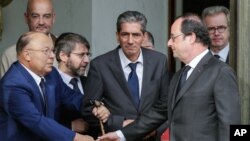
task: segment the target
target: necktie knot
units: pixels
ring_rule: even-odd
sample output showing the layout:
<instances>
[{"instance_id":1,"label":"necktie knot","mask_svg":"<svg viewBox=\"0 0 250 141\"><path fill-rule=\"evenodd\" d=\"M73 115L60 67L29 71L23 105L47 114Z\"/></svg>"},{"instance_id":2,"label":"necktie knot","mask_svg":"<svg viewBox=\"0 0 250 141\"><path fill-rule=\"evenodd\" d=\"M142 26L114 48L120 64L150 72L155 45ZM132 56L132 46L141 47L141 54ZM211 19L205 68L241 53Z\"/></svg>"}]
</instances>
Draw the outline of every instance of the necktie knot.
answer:
<instances>
[{"instance_id":1,"label":"necktie knot","mask_svg":"<svg viewBox=\"0 0 250 141\"><path fill-rule=\"evenodd\" d=\"M45 82L44 78L41 78L40 85L41 88L45 88Z\"/></svg>"},{"instance_id":2,"label":"necktie knot","mask_svg":"<svg viewBox=\"0 0 250 141\"><path fill-rule=\"evenodd\" d=\"M76 86L78 81L77 78L73 78L70 80L70 84L74 85L72 86L75 87Z\"/></svg>"},{"instance_id":3,"label":"necktie knot","mask_svg":"<svg viewBox=\"0 0 250 141\"><path fill-rule=\"evenodd\" d=\"M137 63L138 62L134 63L129 63L129 67L130 67L132 71L136 71Z\"/></svg>"},{"instance_id":4,"label":"necktie knot","mask_svg":"<svg viewBox=\"0 0 250 141\"><path fill-rule=\"evenodd\" d=\"M184 67L183 74L185 74L187 78L187 73L187 72L192 68L188 65ZM185 79L186 79L186 78L185 77Z\"/></svg>"},{"instance_id":5,"label":"necktie knot","mask_svg":"<svg viewBox=\"0 0 250 141\"><path fill-rule=\"evenodd\" d=\"M77 78L73 78L70 80L70 84L74 85L73 86L73 90L78 91L76 92L81 92L78 86L78 79Z\"/></svg>"},{"instance_id":6,"label":"necktie knot","mask_svg":"<svg viewBox=\"0 0 250 141\"><path fill-rule=\"evenodd\" d=\"M220 56L216 54L213 55L218 59L220 58Z\"/></svg>"},{"instance_id":7,"label":"necktie knot","mask_svg":"<svg viewBox=\"0 0 250 141\"><path fill-rule=\"evenodd\" d=\"M178 91L181 89L185 82L187 78L187 72L192 68L188 65L184 67L182 73L181 72L181 77L179 81Z\"/></svg>"}]
</instances>

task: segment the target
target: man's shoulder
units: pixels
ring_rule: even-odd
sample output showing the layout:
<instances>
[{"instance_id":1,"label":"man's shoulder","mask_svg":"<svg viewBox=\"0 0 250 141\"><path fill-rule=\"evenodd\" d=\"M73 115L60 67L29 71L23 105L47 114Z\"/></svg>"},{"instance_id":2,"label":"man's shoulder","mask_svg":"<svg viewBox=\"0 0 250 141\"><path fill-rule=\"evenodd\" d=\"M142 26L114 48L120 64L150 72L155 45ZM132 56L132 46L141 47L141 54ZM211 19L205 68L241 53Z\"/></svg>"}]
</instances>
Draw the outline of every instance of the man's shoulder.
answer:
<instances>
[{"instance_id":1,"label":"man's shoulder","mask_svg":"<svg viewBox=\"0 0 250 141\"><path fill-rule=\"evenodd\" d=\"M93 61L97 62L102 61L107 61L105 60L109 61L107 60L114 58L119 57L118 54L118 50L116 49L109 51L101 55L100 55L93 59Z\"/></svg>"},{"instance_id":2,"label":"man's shoulder","mask_svg":"<svg viewBox=\"0 0 250 141\"><path fill-rule=\"evenodd\" d=\"M16 54L16 44L14 44L10 46L4 50L3 54Z\"/></svg>"},{"instance_id":3,"label":"man's shoulder","mask_svg":"<svg viewBox=\"0 0 250 141\"><path fill-rule=\"evenodd\" d=\"M2 54L1 58L1 62L5 63L9 63L10 66L14 61L16 61L17 60L16 55L16 44L13 45L5 49ZM3 61L7 61L8 62L3 62Z\"/></svg>"}]
</instances>

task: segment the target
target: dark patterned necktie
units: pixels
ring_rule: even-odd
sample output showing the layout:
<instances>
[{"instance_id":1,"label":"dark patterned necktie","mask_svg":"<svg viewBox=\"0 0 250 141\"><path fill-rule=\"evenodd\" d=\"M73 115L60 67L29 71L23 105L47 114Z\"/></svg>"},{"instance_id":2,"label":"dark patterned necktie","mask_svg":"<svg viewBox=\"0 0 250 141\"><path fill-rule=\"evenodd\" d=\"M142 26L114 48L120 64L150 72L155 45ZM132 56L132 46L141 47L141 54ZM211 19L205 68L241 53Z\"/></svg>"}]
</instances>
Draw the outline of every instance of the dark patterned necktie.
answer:
<instances>
[{"instance_id":1,"label":"dark patterned necktie","mask_svg":"<svg viewBox=\"0 0 250 141\"><path fill-rule=\"evenodd\" d=\"M181 72L181 77L179 81L178 88L178 93L180 89L181 89L185 82L187 78L187 72L192 68L188 65L184 67L182 73Z\"/></svg>"},{"instance_id":2,"label":"dark patterned necktie","mask_svg":"<svg viewBox=\"0 0 250 141\"><path fill-rule=\"evenodd\" d=\"M130 63L129 66L131 69L131 71L128 77L128 84L130 92L132 95L135 102L137 106L138 109L140 99L139 98L139 82L138 77L136 73L136 71L137 63Z\"/></svg>"},{"instance_id":3,"label":"dark patterned necktie","mask_svg":"<svg viewBox=\"0 0 250 141\"><path fill-rule=\"evenodd\" d=\"M46 91L45 82L44 78L41 78L41 81L39 85L40 85L41 90L42 94L40 95L42 95L43 103L43 110L45 111L43 111L46 116L47 101L46 96Z\"/></svg>"},{"instance_id":4,"label":"dark patterned necktie","mask_svg":"<svg viewBox=\"0 0 250 141\"><path fill-rule=\"evenodd\" d=\"M77 82L78 82L77 78L72 78L70 82L70 84L74 85L73 86L73 90L74 90L81 93L81 92L78 86Z\"/></svg>"}]
</instances>

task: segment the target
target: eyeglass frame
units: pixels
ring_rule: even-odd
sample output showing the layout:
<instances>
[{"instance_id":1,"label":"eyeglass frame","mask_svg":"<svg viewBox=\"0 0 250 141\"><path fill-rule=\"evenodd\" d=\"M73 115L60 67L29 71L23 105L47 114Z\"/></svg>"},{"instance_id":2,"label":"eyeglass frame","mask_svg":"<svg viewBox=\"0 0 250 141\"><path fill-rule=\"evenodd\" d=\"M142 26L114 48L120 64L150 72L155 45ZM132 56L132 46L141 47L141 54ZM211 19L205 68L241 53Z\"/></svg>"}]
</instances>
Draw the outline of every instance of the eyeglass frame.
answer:
<instances>
[{"instance_id":1,"label":"eyeglass frame","mask_svg":"<svg viewBox=\"0 0 250 141\"><path fill-rule=\"evenodd\" d=\"M50 49L49 48L43 49L38 50L40 49L33 49L29 48L24 50L35 51L39 51L43 53L47 56L48 56L52 53L54 53L54 48Z\"/></svg>"},{"instance_id":2,"label":"eyeglass frame","mask_svg":"<svg viewBox=\"0 0 250 141\"><path fill-rule=\"evenodd\" d=\"M176 35L172 34L170 35L170 39L174 42L176 38L180 36L185 35L184 33L181 33Z\"/></svg>"},{"instance_id":3,"label":"eyeglass frame","mask_svg":"<svg viewBox=\"0 0 250 141\"><path fill-rule=\"evenodd\" d=\"M85 53L78 53L72 52L69 54L75 54L76 55L81 59L83 59L86 55L88 58L92 56L92 53L89 52Z\"/></svg>"},{"instance_id":4,"label":"eyeglass frame","mask_svg":"<svg viewBox=\"0 0 250 141\"><path fill-rule=\"evenodd\" d=\"M229 26L220 25L222 26L208 27L207 28L209 34L213 34L217 31L220 33L224 33L228 27Z\"/></svg>"}]
</instances>

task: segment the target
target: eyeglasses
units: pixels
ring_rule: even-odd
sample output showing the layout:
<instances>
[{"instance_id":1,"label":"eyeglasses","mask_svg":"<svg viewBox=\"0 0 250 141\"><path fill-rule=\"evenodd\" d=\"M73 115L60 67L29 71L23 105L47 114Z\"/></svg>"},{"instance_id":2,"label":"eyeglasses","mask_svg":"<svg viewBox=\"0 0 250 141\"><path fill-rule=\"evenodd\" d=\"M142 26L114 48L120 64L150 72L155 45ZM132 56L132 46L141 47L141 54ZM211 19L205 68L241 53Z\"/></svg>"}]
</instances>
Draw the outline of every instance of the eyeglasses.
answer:
<instances>
[{"instance_id":1,"label":"eyeglasses","mask_svg":"<svg viewBox=\"0 0 250 141\"><path fill-rule=\"evenodd\" d=\"M177 37L184 35L183 33L180 34L175 35L171 34L170 37L171 40L172 38L173 43Z\"/></svg>"},{"instance_id":2,"label":"eyeglasses","mask_svg":"<svg viewBox=\"0 0 250 141\"><path fill-rule=\"evenodd\" d=\"M71 54L75 54L77 56L81 59L82 59L86 56L87 57L91 57L92 55L92 54L88 52L89 53L75 53L71 52Z\"/></svg>"},{"instance_id":3,"label":"eyeglasses","mask_svg":"<svg viewBox=\"0 0 250 141\"><path fill-rule=\"evenodd\" d=\"M223 33L227 28L226 26L218 26L216 27L209 27L207 28L209 33L211 34L215 33L216 29L219 33Z\"/></svg>"},{"instance_id":4,"label":"eyeglasses","mask_svg":"<svg viewBox=\"0 0 250 141\"><path fill-rule=\"evenodd\" d=\"M31 49L27 49L25 50L34 51L38 51L43 53L47 56L48 56L52 53L55 53L53 52L54 50L55 49L51 49L47 48L42 50Z\"/></svg>"}]
</instances>

